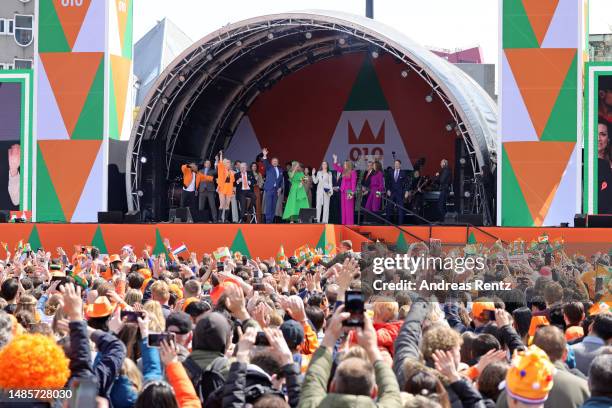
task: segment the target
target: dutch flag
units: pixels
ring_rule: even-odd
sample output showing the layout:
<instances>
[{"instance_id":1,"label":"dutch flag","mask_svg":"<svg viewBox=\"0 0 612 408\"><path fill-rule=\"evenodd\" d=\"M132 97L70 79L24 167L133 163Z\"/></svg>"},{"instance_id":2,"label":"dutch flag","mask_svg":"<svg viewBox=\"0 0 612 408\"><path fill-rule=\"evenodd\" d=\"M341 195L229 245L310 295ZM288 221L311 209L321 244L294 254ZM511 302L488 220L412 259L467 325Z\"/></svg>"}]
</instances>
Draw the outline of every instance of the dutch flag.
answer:
<instances>
[{"instance_id":1,"label":"dutch flag","mask_svg":"<svg viewBox=\"0 0 612 408\"><path fill-rule=\"evenodd\" d=\"M173 256L175 256L175 257L179 254L185 251L187 251L187 246L183 243L182 245L176 248L172 251Z\"/></svg>"}]
</instances>

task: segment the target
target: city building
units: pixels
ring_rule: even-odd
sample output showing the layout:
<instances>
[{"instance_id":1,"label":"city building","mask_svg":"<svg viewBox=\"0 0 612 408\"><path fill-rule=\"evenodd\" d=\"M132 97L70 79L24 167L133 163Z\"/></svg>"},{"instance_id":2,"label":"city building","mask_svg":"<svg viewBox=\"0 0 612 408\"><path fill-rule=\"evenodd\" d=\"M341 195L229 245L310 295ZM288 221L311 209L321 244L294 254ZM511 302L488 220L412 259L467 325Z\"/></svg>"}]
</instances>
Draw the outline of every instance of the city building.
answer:
<instances>
[{"instance_id":1,"label":"city building","mask_svg":"<svg viewBox=\"0 0 612 408\"><path fill-rule=\"evenodd\" d=\"M32 68L34 52L34 17L36 4L36 0L0 0L0 70L15 69L27 69Z\"/></svg>"},{"instance_id":2,"label":"city building","mask_svg":"<svg viewBox=\"0 0 612 408\"><path fill-rule=\"evenodd\" d=\"M589 57L591 61L598 62L608 62L612 61L612 36L611 32L606 34L591 34L589 37Z\"/></svg>"}]
</instances>

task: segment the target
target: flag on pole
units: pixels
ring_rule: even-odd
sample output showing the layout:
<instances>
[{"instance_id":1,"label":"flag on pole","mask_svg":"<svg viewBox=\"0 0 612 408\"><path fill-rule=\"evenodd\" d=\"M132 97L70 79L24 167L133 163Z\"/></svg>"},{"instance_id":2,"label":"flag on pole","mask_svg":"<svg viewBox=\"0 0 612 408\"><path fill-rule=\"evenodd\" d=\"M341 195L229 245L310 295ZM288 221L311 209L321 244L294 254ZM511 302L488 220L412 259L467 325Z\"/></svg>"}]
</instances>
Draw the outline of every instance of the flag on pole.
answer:
<instances>
[{"instance_id":1,"label":"flag on pole","mask_svg":"<svg viewBox=\"0 0 612 408\"><path fill-rule=\"evenodd\" d=\"M277 253L276 258L276 262L278 263L286 261L287 258L286 258L283 245L281 245Z\"/></svg>"},{"instance_id":2,"label":"flag on pole","mask_svg":"<svg viewBox=\"0 0 612 408\"><path fill-rule=\"evenodd\" d=\"M229 248L225 246L226 247L220 247L216 249L213 253L214 258L219 262L225 260L223 259L231 257L231 254Z\"/></svg>"},{"instance_id":3,"label":"flag on pole","mask_svg":"<svg viewBox=\"0 0 612 408\"><path fill-rule=\"evenodd\" d=\"M183 252L188 251L188 250L187 246L183 243L183 244L173 250L172 251L173 256L175 256L175 257L179 254Z\"/></svg>"},{"instance_id":4,"label":"flag on pole","mask_svg":"<svg viewBox=\"0 0 612 408\"><path fill-rule=\"evenodd\" d=\"M296 249L294 253L294 256L301 262L312 258L313 254L312 250L311 250L307 244L305 244Z\"/></svg>"}]
</instances>

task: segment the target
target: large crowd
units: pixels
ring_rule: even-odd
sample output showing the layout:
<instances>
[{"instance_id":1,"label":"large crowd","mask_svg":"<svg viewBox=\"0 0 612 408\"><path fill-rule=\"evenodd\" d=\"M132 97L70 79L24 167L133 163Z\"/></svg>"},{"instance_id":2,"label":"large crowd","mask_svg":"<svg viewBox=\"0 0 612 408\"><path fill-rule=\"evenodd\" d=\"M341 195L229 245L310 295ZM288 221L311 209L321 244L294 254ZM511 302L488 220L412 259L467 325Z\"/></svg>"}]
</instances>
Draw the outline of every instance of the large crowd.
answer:
<instances>
[{"instance_id":1,"label":"large crowd","mask_svg":"<svg viewBox=\"0 0 612 408\"><path fill-rule=\"evenodd\" d=\"M202 407L512 407L612 407L612 285L609 254L605 251L588 257L578 254L549 254L539 246L526 250L523 261L509 263L511 247L500 245L495 255L489 254L480 275L485 281L506 281L512 289L501 291L374 291L369 282L372 256L393 256L388 248L374 245L357 252L349 241L343 241L332 256L307 256L249 259L238 253L174 256L170 251L156 255L127 245L117 254L101 255L97 248L75 246L74 252L17 247L0 262L0 405L11 407ZM412 257L434 252L445 257L467 255L447 252L440 246L417 243L407 249ZM447 272L424 266L414 276L432 279ZM399 282L407 272L390 269L380 279ZM360 293L364 312L359 315L347 297ZM468 267L465 280L476 276Z\"/></svg>"}]
</instances>

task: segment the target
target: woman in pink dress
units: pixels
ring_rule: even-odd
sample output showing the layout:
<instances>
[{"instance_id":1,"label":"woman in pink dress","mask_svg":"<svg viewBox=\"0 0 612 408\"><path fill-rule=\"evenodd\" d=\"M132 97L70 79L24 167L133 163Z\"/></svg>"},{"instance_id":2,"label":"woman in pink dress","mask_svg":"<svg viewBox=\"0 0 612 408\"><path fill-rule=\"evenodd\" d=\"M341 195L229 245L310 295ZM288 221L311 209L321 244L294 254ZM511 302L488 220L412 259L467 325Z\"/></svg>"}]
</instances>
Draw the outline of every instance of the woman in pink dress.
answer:
<instances>
[{"instance_id":1,"label":"woman in pink dress","mask_svg":"<svg viewBox=\"0 0 612 408\"><path fill-rule=\"evenodd\" d=\"M354 212L355 192L357 181L357 177L356 173L353 169L353 164L348 160L344 162L344 166L342 167L338 164L337 155L333 154L333 166L336 171L343 174L340 188L341 210L341 220L343 225L354 225Z\"/></svg>"},{"instance_id":2,"label":"woman in pink dress","mask_svg":"<svg viewBox=\"0 0 612 408\"><path fill-rule=\"evenodd\" d=\"M365 209L370 211L375 212L379 211L381 207L382 195L385 191L384 184L384 179L381 162L377 161L374 164L374 172L370 176L370 182L366 200Z\"/></svg>"}]
</instances>

